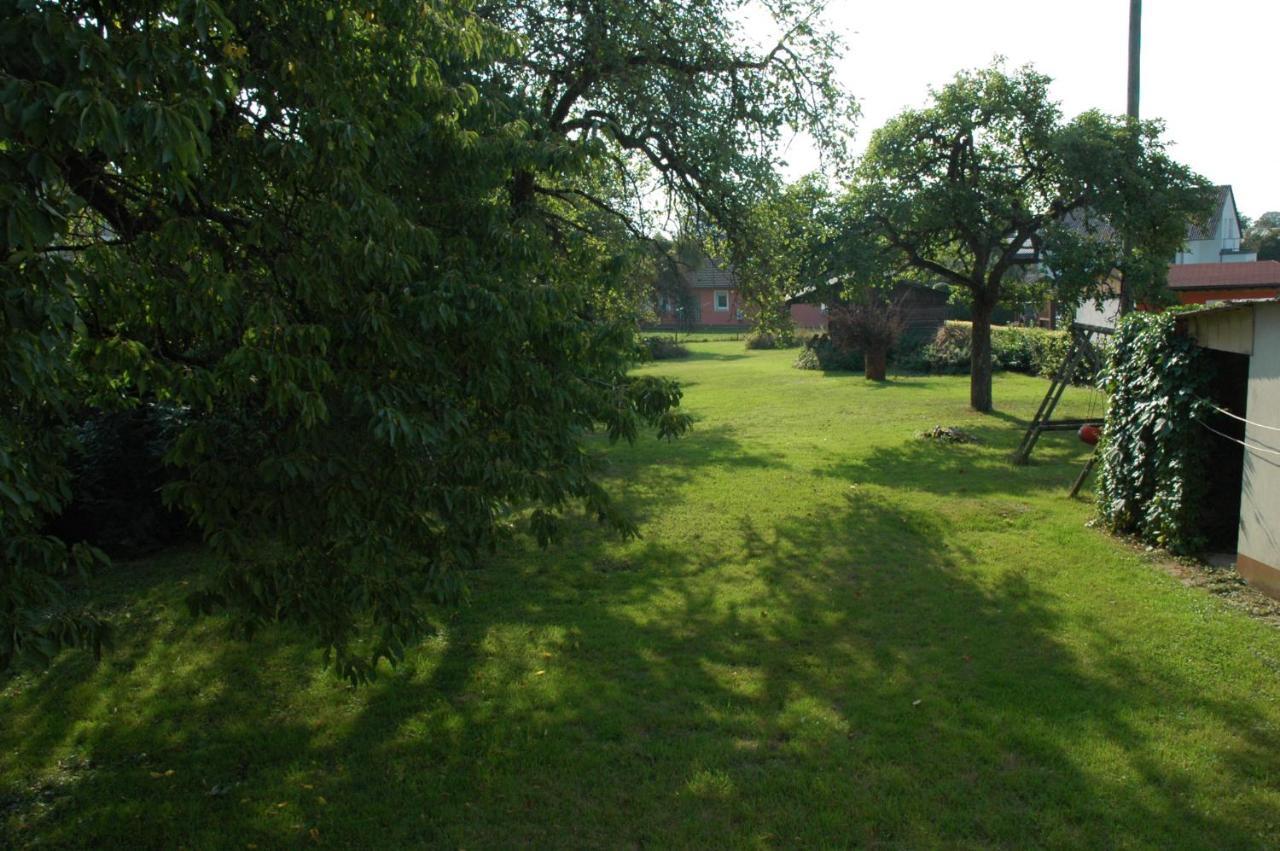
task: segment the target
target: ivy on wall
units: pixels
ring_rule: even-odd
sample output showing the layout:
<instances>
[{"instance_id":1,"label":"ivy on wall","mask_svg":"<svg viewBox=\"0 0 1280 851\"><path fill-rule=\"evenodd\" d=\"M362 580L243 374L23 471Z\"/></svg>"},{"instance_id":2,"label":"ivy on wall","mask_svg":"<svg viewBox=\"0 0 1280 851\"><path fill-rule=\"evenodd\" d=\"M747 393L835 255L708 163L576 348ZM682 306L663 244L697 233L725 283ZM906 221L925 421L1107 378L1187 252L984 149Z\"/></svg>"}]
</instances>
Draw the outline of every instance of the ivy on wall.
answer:
<instances>
[{"instance_id":1,"label":"ivy on wall","mask_svg":"<svg viewBox=\"0 0 1280 851\"><path fill-rule=\"evenodd\" d=\"M1113 532L1134 535L1148 543L1178 553L1194 552L1201 544L1198 520L1205 496L1206 434L1197 421L1211 412L1206 398L1213 371L1209 360L1190 338L1176 333L1176 313L1157 314L1137 313L1125 317L1116 333L1101 384L1111 398L1100 448L1101 471L1098 482L1099 510L1103 524Z\"/></svg>"}]
</instances>

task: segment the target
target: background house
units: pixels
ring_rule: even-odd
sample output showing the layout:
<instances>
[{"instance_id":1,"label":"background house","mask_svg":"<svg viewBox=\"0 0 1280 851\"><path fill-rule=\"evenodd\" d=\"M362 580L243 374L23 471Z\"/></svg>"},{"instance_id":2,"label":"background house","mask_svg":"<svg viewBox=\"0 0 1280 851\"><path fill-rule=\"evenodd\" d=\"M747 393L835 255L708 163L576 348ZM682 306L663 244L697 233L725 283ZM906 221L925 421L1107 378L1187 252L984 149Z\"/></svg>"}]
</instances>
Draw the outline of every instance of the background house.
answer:
<instances>
[{"instance_id":1,"label":"background house","mask_svg":"<svg viewBox=\"0 0 1280 851\"><path fill-rule=\"evenodd\" d=\"M1231 185L1216 186L1217 198L1213 213L1202 222L1188 226L1186 241L1169 267L1168 286L1182 304L1202 304L1225 298L1232 299L1274 296L1280 293L1280 265L1273 261L1258 261L1256 252L1241 249L1243 230ZM1119 316L1119 299L1109 296L1099 304L1089 301L1076 310L1074 321L1089 325L1114 327Z\"/></svg>"},{"instance_id":2,"label":"background house","mask_svg":"<svg viewBox=\"0 0 1280 851\"><path fill-rule=\"evenodd\" d=\"M737 280L731 268L703 254L686 263L680 263L679 275L682 292L659 293L656 308L659 326L734 326L746 328L751 325L750 311L741 297ZM825 312L820 305L796 304L791 307L792 320L799 326L805 328L825 328L827 321Z\"/></svg>"},{"instance_id":3,"label":"background house","mask_svg":"<svg viewBox=\"0 0 1280 851\"><path fill-rule=\"evenodd\" d=\"M1207 264L1252 262L1257 260L1257 253L1242 250L1243 229L1231 185L1216 186L1217 200L1212 214L1205 221L1189 226L1185 245L1175 258L1174 264Z\"/></svg>"},{"instance_id":4,"label":"background house","mask_svg":"<svg viewBox=\"0 0 1280 851\"><path fill-rule=\"evenodd\" d=\"M931 338L947 319L953 318L954 309L950 302L949 291L945 285L932 286L910 281L899 281L887 295L889 301L897 306L903 317L903 336L909 339ZM822 297L818 289L811 287L787 300L794 314L797 309L820 306L825 315L833 305L817 305Z\"/></svg>"}]
</instances>

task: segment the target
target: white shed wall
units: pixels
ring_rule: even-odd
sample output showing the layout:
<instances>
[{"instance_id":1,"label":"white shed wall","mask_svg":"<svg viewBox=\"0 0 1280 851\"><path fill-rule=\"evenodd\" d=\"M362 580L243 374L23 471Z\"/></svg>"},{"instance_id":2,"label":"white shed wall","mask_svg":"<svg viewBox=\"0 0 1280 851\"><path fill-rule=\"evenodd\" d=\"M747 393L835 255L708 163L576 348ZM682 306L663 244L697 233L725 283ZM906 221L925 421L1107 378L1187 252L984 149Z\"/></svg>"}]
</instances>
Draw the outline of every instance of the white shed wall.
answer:
<instances>
[{"instance_id":1,"label":"white shed wall","mask_svg":"<svg viewBox=\"0 0 1280 851\"><path fill-rule=\"evenodd\" d=\"M1280 570L1280 432L1265 427L1280 428L1280 304L1265 304L1254 307L1253 352L1250 363L1246 418L1252 423L1246 427L1246 442L1269 452L1247 450L1245 454L1238 553L1275 570Z\"/></svg>"}]
</instances>

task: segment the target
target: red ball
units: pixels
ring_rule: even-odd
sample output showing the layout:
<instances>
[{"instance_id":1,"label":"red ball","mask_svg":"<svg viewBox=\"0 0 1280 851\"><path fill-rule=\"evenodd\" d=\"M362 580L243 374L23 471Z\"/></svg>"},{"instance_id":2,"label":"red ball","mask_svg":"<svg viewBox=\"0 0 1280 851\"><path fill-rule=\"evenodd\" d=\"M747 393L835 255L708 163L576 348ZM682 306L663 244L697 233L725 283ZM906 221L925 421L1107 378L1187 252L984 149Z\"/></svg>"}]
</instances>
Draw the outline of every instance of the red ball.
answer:
<instances>
[{"instance_id":1,"label":"red ball","mask_svg":"<svg viewBox=\"0 0 1280 851\"><path fill-rule=\"evenodd\" d=\"M1091 424L1087 424L1080 427L1078 434L1080 440L1085 443L1091 445L1096 445L1102 432L1098 426Z\"/></svg>"}]
</instances>

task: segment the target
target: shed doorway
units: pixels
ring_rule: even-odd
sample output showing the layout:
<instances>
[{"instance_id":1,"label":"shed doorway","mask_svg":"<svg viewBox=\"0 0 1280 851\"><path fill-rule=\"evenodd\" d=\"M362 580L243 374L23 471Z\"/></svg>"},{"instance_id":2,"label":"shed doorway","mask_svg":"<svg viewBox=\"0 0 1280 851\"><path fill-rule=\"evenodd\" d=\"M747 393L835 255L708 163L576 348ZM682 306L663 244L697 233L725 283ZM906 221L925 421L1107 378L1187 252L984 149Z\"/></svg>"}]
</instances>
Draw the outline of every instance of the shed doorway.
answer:
<instances>
[{"instance_id":1,"label":"shed doorway","mask_svg":"<svg viewBox=\"0 0 1280 851\"><path fill-rule=\"evenodd\" d=\"M1239 530L1244 462L1245 423L1240 418L1246 417L1250 356L1211 349L1204 351L1213 363L1214 375L1209 398L1217 407L1231 413L1213 412L1204 422L1215 431L1207 432L1207 491L1201 530L1209 553L1236 553Z\"/></svg>"}]
</instances>

